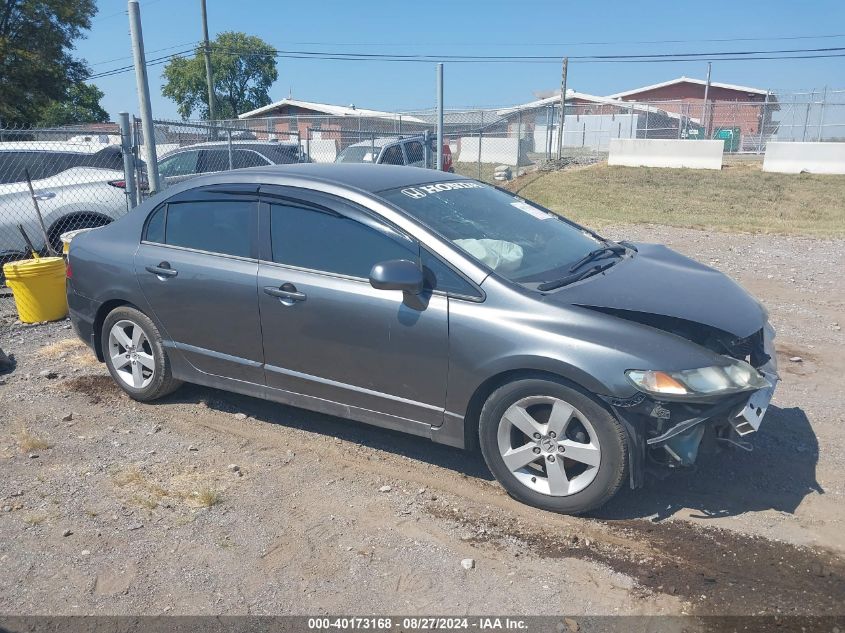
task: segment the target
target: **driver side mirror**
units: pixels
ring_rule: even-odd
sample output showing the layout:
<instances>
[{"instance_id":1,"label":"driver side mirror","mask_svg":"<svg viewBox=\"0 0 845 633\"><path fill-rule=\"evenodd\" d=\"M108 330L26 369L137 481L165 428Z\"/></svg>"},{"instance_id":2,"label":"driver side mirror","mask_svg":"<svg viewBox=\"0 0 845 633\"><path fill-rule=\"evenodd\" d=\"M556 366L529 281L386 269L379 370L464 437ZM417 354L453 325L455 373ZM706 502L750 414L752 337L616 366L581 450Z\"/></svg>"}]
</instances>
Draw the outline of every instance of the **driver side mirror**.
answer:
<instances>
[{"instance_id":1,"label":"driver side mirror","mask_svg":"<svg viewBox=\"0 0 845 633\"><path fill-rule=\"evenodd\" d=\"M418 264L408 260L398 259L400 260L390 260L378 263L371 269L369 280L372 288L383 290L399 290L416 296L422 292L424 281L423 274Z\"/></svg>"}]
</instances>

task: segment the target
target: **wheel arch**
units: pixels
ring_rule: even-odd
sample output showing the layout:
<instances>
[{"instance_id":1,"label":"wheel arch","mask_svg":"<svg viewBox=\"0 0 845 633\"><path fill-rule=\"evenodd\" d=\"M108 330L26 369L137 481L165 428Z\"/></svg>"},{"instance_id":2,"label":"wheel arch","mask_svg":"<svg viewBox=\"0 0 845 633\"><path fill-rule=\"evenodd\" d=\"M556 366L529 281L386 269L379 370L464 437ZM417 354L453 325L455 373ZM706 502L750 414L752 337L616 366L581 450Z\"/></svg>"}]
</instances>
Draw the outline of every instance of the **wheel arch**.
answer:
<instances>
[{"instance_id":1,"label":"wheel arch","mask_svg":"<svg viewBox=\"0 0 845 633\"><path fill-rule=\"evenodd\" d=\"M114 221L115 218L103 212L90 210L73 210L62 214L55 218L48 228L47 233L52 244L55 247L60 235L67 230L74 230L71 228L65 228L75 221L90 219L96 221L102 221L101 227Z\"/></svg>"}]
</instances>

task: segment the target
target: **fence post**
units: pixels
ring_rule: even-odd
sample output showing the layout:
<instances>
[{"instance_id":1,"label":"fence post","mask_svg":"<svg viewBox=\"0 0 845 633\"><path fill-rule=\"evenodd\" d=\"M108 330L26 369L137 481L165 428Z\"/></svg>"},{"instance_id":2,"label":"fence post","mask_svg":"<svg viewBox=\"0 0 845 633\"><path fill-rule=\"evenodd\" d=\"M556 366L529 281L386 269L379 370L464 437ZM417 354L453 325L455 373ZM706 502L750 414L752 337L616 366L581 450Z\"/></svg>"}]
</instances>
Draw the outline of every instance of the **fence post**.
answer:
<instances>
[{"instance_id":1,"label":"fence post","mask_svg":"<svg viewBox=\"0 0 845 633\"><path fill-rule=\"evenodd\" d=\"M649 121L650 107L646 102L646 116L645 121L644 138L647 139L648 137Z\"/></svg>"},{"instance_id":2,"label":"fence post","mask_svg":"<svg viewBox=\"0 0 845 633\"><path fill-rule=\"evenodd\" d=\"M151 196L160 190L160 183L157 160L154 123L152 117L151 101L149 88L139 5L138 0L128 0L128 10L133 56L142 125L147 174Z\"/></svg>"},{"instance_id":3,"label":"fence post","mask_svg":"<svg viewBox=\"0 0 845 633\"><path fill-rule=\"evenodd\" d=\"M426 168L430 168L432 164L431 159L430 136L430 132L427 128L423 133L424 141L424 154L425 164Z\"/></svg>"},{"instance_id":4,"label":"fence post","mask_svg":"<svg viewBox=\"0 0 845 633\"><path fill-rule=\"evenodd\" d=\"M827 86L825 86L823 92L822 99L820 107L819 122L818 127L817 142L820 142L822 140L823 130L824 117L826 101L827 91Z\"/></svg>"},{"instance_id":5,"label":"fence post","mask_svg":"<svg viewBox=\"0 0 845 633\"><path fill-rule=\"evenodd\" d=\"M763 106L761 112L761 119L759 129L759 138L757 154L763 154L763 140L764 134L766 127L766 123L767 109L769 97L769 92L767 91L764 99Z\"/></svg>"},{"instance_id":6,"label":"fence post","mask_svg":"<svg viewBox=\"0 0 845 633\"><path fill-rule=\"evenodd\" d=\"M482 145L483 129L480 128L479 131L478 148L477 167L477 179L481 181L482 174L481 163L482 153Z\"/></svg>"},{"instance_id":7,"label":"fence post","mask_svg":"<svg viewBox=\"0 0 845 633\"><path fill-rule=\"evenodd\" d=\"M231 170L233 169L233 159L232 136L231 129L227 129L226 132L227 139L228 161L228 169Z\"/></svg>"},{"instance_id":8,"label":"fence post","mask_svg":"<svg viewBox=\"0 0 845 633\"><path fill-rule=\"evenodd\" d=\"M521 154L521 146L522 124L522 114L520 109L517 114L518 114L517 140L517 172L520 164Z\"/></svg>"},{"instance_id":9,"label":"fence post","mask_svg":"<svg viewBox=\"0 0 845 633\"><path fill-rule=\"evenodd\" d=\"M437 114L436 118L437 122L437 129L436 168L439 172L443 167L443 131L444 125L443 104L444 100L443 91L443 63L438 63L436 67L436 80Z\"/></svg>"},{"instance_id":10,"label":"fence post","mask_svg":"<svg viewBox=\"0 0 845 633\"><path fill-rule=\"evenodd\" d=\"M809 98L806 106L805 117L804 125L802 133L802 142L806 141L807 127L808 129L810 111L813 98L814 98L815 93L814 89Z\"/></svg>"},{"instance_id":11,"label":"fence post","mask_svg":"<svg viewBox=\"0 0 845 633\"><path fill-rule=\"evenodd\" d=\"M312 133L312 129L309 125L306 129L306 155L307 159L311 162L311 153L310 142Z\"/></svg>"},{"instance_id":12,"label":"fence post","mask_svg":"<svg viewBox=\"0 0 845 633\"><path fill-rule=\"evenodd\" d=\"M119 112L119 123L121 142L121 151L123 159L124 172L125 192L127 203L130 210L138 204L136 193L135 180L135 165L134 156L132 150L132 143L128 112Z\"/></svg>"},{"instance_id":13,"label":"fence post","mask_svg":"<svg viewBox=\"0 0 845 633\"><path fill-rule=\"evenodd\" d=\"M677 139L681 139L682 135L682 131L684 114L685 107L682 103L679 108L679 117L678 130L678 134Z\"/></svg>"}]
</instances>

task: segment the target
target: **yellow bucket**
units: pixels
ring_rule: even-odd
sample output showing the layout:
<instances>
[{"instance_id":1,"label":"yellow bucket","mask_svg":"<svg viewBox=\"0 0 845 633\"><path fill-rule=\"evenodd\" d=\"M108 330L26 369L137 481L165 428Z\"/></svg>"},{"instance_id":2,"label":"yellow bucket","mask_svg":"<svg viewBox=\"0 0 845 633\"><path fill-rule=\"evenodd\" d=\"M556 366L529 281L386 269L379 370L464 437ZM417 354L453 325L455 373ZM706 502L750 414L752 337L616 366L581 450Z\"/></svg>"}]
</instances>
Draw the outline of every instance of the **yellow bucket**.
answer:
<instances>
[{"instance_id":1,"label":"yellow bucket","mask_svg":"<svg viewBox=\"0 0 845 633\"><path fill-rule=\"evenodd\" d=\"M25 323L33 323L63 319L68 311L65 284L66 273L64 260L60 257L47 257L6 263L3 268L7 284L12 290L20 320Z\"/></svg>"}]
</instances>

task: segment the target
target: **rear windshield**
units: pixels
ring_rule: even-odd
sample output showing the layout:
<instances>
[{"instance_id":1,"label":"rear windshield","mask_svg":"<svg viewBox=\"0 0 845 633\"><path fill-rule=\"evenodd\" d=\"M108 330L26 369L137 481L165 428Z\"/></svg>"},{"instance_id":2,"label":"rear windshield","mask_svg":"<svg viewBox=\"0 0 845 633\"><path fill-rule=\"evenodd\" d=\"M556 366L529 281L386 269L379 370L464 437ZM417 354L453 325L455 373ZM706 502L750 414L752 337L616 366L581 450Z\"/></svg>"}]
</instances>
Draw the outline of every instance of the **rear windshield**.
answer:
<instances>
[{"instance_id":1,"label":"rear windshield","mask_svg":"<svg viewBox=\"0 0 845 633\"><path fill-rule=\"evenodd\" d=\"M540 206L501 190L476 181L467 180L425 184L382 191L379 195L400 208L413 218L450 241L458 248L504 277L520 283L537 283L558 278L573 263L597 247L600 238Z\"/></svg>"}]
</instances>

